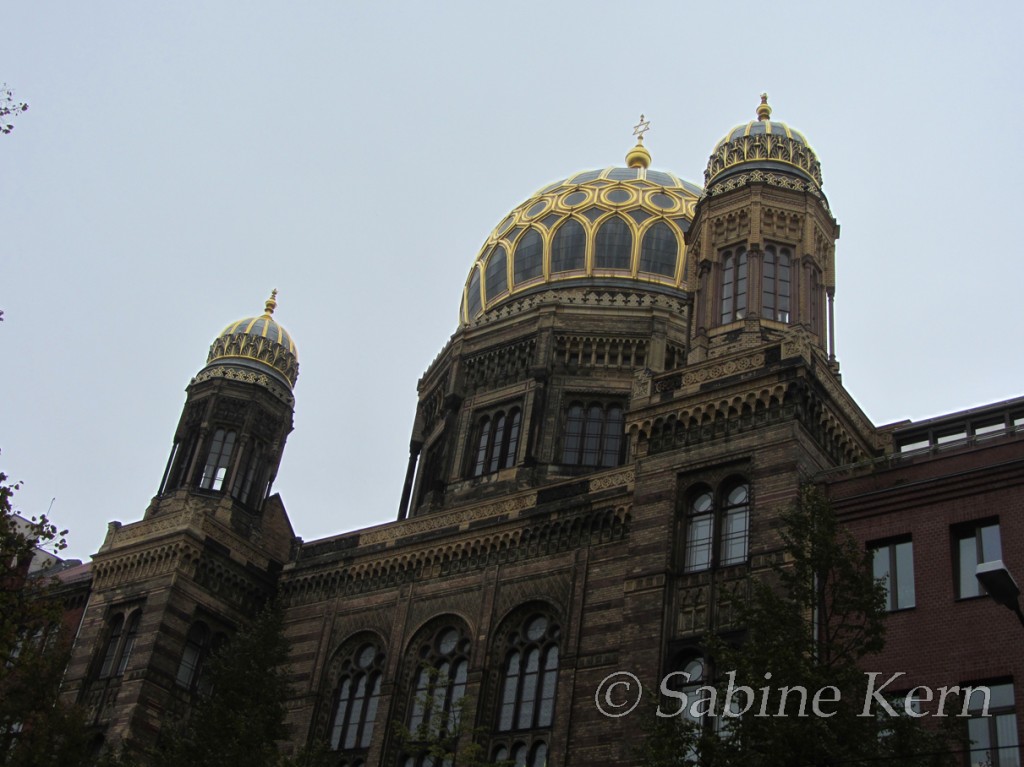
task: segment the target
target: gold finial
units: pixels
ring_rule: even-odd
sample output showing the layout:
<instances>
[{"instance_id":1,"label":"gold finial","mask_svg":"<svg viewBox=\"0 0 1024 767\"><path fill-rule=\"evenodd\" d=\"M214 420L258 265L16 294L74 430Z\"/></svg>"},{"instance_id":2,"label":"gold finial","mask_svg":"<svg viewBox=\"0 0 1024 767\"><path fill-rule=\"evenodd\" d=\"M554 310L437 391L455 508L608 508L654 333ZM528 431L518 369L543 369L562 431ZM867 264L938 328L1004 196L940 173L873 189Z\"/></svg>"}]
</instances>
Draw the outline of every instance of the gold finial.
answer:
<instances>
[{"instance_id":1,"label":"gold finial","mask_svg":"<svg viewBox=\"0 0 1024 767\"><path fill-rule=\"evenodd\" d=\"M761 102L756 111L758 121L765 121L769 119L773 109L767 104L768 98L767 93L762 93L760 97L761 98Z\"/></svg>"},{"instance_id":2,"label":"gold finial","mask_svg":"<svg viewBox=\"0 0 1024 767\"><path fill-rule=\"evenodd\" d=\"M626 162L628 167L635 168L648 168L651 161L651 153L643 146L644 134L649 130L650 124L650 120L645 120L645 116L641 114L639 123L634 128L633 135L637 137L637 144L626 154Z\"/></svg>"},{"instance_id":3,"label":"gold finial","mask_svg":"<svg viewBox=\"0 0 1024 767\"><path fill-rule=\"evenodd\" d=\"M270 298L266 301L265 306L265 312L266 316L272 315L277 305L276 296L278 291L276 288L272 290Z\"/></svg>"}]
</instances>

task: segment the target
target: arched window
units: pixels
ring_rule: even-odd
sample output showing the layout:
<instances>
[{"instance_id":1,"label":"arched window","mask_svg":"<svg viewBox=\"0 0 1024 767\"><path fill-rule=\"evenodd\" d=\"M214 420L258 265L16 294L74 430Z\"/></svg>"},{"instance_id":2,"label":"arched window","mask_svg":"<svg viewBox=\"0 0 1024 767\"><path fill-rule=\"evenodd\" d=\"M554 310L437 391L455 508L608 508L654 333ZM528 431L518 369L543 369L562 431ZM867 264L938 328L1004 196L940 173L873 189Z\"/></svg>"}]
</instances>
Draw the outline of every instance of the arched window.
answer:
<instances>
[{"instance_id":1,"label":"arched window","mask_svg":"<svg viewBox=\"0 0 1024 767\"><path fill-rule=\"evenodd\" d=\"M263 443L257 440L253 440L249 447L247 459L242 470L237 473L233 484L232 495L242 503L247 505L251 499L254 503L259 500L257 490L254 494L254 488L257 484L256 479L260 472L264 449Z\"/></svg>"},{"instance_id":2,"label":"arched window","mask_svg":"<svg viewBox=\"0 0 1024 767\"><path fill-rule=\"evenodd\" d=\"M485 274L486 297L489 302L508 290L507 277L507 261L506 252L502 246L498 245L493 249L487 262Z\"/></svg>"},{"instance_id":3,"label":"arched window","mask_svg":"<svg viewBox=\"0 0 1024 767\"><path fill-rule=\"evenodd\" d=\"M577 220L569 219L560 225L552 240L551 272L561 272L585 269L585 261L586 235L583 227Z\"/></svg>"},{"instance_id":4,"label":"arched window","mask_svg":"<svg viewBox=\"0 0 1024 767\"><path fill-rule=\"evenodd\" d=\"M486 414L479 418L475 431L474 448L470 470L470 476L479 476L515 465L521 429L521 411L517 406L507 411L500 410Z\"/></svg>"},{"instance_id":5,"label":"arched window","mask_svg":"<svg viewBox=\"0 0 1024 767\"><path fill-rule=\"evenodd\" d=\"M343 659L334 698L334 706L329 737L330 749L361 752L370 746L379 703L384 661L384 655L376 643L366 642L361 644Z\"/></svg>"},{"instance_id":6,"label":"arched window","mask_svg":"<svg viewBox=\"0 0 1024 767\"><path fill-rule=\"evenodd\" d=\"M468 320L472 320L480 313L482 306L480 288L480 269L474 268L466 290L466 301Z\"/></svg>"},{"instance_id":7,"label":"arched window","mask_svg":"<svg viewBox=\"0 0 1024 767\"><path fill-rule=\"evenodd\" d=\"M531 227L521 238L516 246L514 258L514 283L517 285L541 275L543 270L542 251L542 240L539 232Z\"/></svg>"},{"instance_id":8,"label":"arched window","mask_svg":"<svg viewBox=\"0 0 1024 767\"><path fill-rule=\"evenodd\" d=\"M791 269L791 252L789 248L769 244L764 251L762 261L762 282L761 309L762 317L788 323L790 319Z\"/></svg>"},{"instance_id":9,"label":"arched window","mask_svg":"<svg viewBox=\"0 0 1024 767\"><path fill-rule=\"evenodd\" d=\"M724 251L722 258L721 311L721 323L725 324L742 319L746 316L747 300L747 252L742 247Z\"/></svg>"},{"instance_id":10,"label":"arched window","mask_svg":"<svg viewBox=\"0 0 1024 767\"><path fill-rule=\"evenodd\" d=\"M200 484L201 489L218 491L222 489L228 471L236 437L235 431L227 431L221 427L214 432Z\"/></svg>"},{"instance_id":11,"label":"arched window","mask_svg":"<svg viewBox=\"0 0 1024 767\"><path fill-rule=\"evenodd\" d=\"M125 617L125 612L119 612L111 617L108 622L107 639L103 657L99 671L99 678L123 675L130 659L137 639L141 610L136 609Z\"/></svg>"},{"instance_id":12,"label":"arched window","mask_svg":"<svg viewBox=\"0 0 1024 767\"><path fill-rule=\"evenodd\" d=\"M663 222L658 222L649 229L644 236L642 244L639 271L658 274L668 277L675 277L678 253L678 239L667 224Z\"/></svg>"},{"instance_id":13,"label":"arched window","mask_svg":"<svg viewBox=\"0 0 1024 767\"><path fill-rule=\"evenodd\" d=\"M429 743L449 752L454 750L454 739L458 734L468 675L468 657L470 642L459 628L449 625L444 625L422 637L416 652L418 661L411 690L407 728L411 737L410 751L423 750L414 747ZM450 763L450 759L411 754L402 755L400 763L403 767L440 767Z\"/></svg>"},{"instance_id":14,"label":"arched window","mask_svg":"<svg viewBox=\"0 0 1024 767\"><path fill-rule=\"evenodd\" d=\"M562 455L562 464L598 467L607 467L620 465L622 458L624 416L621 404L593 402L586 405L581 402L572 402L567 410Z\"/></svg>"},{"instance_id":15,"label":"arched window","mask_svg":"<svg viewBox=\"0 0 1024 767\"><path fill-rule=\"evenodd\" d=\"M534 611L527 613L525 619L516 621L507 635L502 637L504 652L499 704L496 714L496 730L500 733L509 733L509 739L499 738L492 748L496 760L509 759L520 765L544 765L547 755L547 736L553 724L558 675L560 626L549 614Z\"/></svg>"},{"instance_id":16,"label":"arched window","mask_svg":"<svg viewBox=\"0 0 1024 767\"><path fill-rule=\"evenodd\" d=\"M716 493L708 486L700 485L690 491L686 518L686 538L684 560L684 569L688 572L696 572L720 565L725 566L743 563L747 560L749 531L749 486L744 480L734 480L721 486Z\"/></svg>"},{"instance_id":17,"label":"arched window","mask_svg":"<svg viewBox=\"0 0 1024 767\"><path fill-rule=\"evenodd\" d=\"M199 677L203 663L209 650L211 635L209 628L202 622L196 622L189 629L176 677L176 685L189 689L194 689Z\"/></svg>"},{"instance_id":18,"label":"arched window","mask_svg":"<svg viewBox=\"0 0 1024 767\"><path fill-rule=\"evenodd\" d=\"M614 216L601 225L597 233L595 240L594 265L595 269L606 269L627 270L631 269L632 239L632 234L626 222L620 216Z\"/></svg>"}]
</instances>

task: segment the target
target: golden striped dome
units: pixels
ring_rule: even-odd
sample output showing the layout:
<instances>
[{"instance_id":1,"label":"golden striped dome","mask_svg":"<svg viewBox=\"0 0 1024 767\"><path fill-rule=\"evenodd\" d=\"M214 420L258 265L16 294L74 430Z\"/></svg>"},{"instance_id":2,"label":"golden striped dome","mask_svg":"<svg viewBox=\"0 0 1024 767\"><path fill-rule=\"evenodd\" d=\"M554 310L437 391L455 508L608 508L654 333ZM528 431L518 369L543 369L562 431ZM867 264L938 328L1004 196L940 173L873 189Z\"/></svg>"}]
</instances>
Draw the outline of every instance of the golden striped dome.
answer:
<instances>
[{"instance_id":1,"label":"golden striped dome","mask_svg":"<svg viewBox=\"0 0 1024 767\"><path fill-rule=\"evenodd\" d=\"M569 287L617 288L642 286L649 291L676 293L685 290L685 248L683 236L688 229L701 189L671 173L648 168L650 153L639 143L626 158L631 167L614 167L581 172L545 186L511 211L489 235L475 258L463 290L460 320L464 325L516 297L554 288Z\"/></svg>"},{"instance_id":2,"label":"golden striped dome","mask_svg":"<svg viewBox=\"0 0 1024 767\"><path fill-rule=\"evenodd\" d=\"M770 174L794 177L813 190L820 191L822 181L820 163L804 135L784 123L770 119L772 110L767 101L767 94L762 94L760 103L756 111L757 119L734 127L717 143L710 156L705 173L705 189L713 194L712 186L731 177L735 183L740 183L754 174L760 179Z\"/></svg>"},{"instance_id":3,"label":"golden striped dome","mask_svg":"<svg viewBox=\"0 0 1024 767\"><path fill-rule=\"evenodd\" d=\"M239 375L226 376L262 383L261 377L271 376L290 390L295 384L298 374L298 363L296 347L290 334L271 317L277 305L275 288L265 305L265 311L262 315L238 320L225 327L211 345L204 373L218 367L233 368Z\"/></svg>"}]
</instances>

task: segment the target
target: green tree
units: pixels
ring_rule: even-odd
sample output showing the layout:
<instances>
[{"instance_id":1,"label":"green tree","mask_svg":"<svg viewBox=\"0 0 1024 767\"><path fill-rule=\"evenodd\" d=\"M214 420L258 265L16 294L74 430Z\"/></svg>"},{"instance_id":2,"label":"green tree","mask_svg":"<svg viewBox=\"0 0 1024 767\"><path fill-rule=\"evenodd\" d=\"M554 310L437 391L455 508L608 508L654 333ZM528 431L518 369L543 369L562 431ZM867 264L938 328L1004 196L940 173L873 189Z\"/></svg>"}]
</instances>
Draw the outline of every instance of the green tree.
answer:
<instances>
[{"instance_id":1,"label":"green tree","mask_svg":"<svg viewBox=\"0 0 1024 767\"><path fill-rule=\"evenodd\" d=\"M0 134L8 134L13 131L14 125L10 121L19 114L28 110L28 104L23 102L15 102L13 92L6 84L0 84Z\"/></svg>"},{"instance_id":2,"label":"green tree","mask_svg":"<svg viewBox=\"0 0 1024 767\"><path fill-rule=\"evenodd\" d=\"M227 765L244 765L248 767L315 767L322 763L323 755L319 749L304 751L295 759L282 757L277 743L288 738L285 701L290 696L285 667L289 646L283 634L283 614L279 605L274 602L267 605L250 625L244 628L211 658L209 668L210 691L199 698L189 717L166 730L151 760L154 767L223 767Z\"/></svg>"},{"instance_id":3,"label":"green tree","mask_svg":"<svg viewBox=\"0 0 1024 767\"><path fill-rule=\"evenodd\" d=\"M6 475L0 471L0 765L7 767L45 767L49 765L79 765L88 763L89 735L81 710L60 700L59 692L70 644L69 633L62 622L64 606L52 593L53 578L29 575L29 568L38 549L43 548L57 552L66 547L65 531L59 531L45 516L24 520L13 511L12 500L19 483L9 483Z\"/></svg>"},{"instance_id":4,"label":"green tree","mask_svg":"<svg viewBox=\"0 0 1024 767\"><path fill-rule=\"evenodd\" d=\"M827 498L816 488L804 487L795 505L781 515L786 565L752 584L750 597L736 605L738 622L746 630L742 641L733 644L710 636L708 650L717 674L716 687L698 691L698 714L711 706L719 716L708 719L708 726L697 729L678 718L654 724L640 752L647 767L700 763L712 767L785 765L790 766L902 764L920 767L956 764L962 744L955 735L955 719L941 719L937 728L905 715L891 716L870 694L869 659L884 648L885 593L883 584L873 579L869 556L838 523ZM743 716L722 716L731 684L734 713L747 709ZM663 701L663 714L679 710L679 700ZM823 691L815 711L814 694Z\"/></svg>"}]
</instances>

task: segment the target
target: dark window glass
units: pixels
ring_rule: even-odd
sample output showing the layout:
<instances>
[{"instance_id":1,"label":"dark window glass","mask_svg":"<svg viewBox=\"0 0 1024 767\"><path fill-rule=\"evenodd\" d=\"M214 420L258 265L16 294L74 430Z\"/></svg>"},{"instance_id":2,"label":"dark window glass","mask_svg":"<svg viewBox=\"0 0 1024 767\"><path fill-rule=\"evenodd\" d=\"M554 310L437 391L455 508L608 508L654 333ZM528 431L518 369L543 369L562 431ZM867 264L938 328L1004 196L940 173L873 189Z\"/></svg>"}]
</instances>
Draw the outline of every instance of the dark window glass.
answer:
<instances>
[{"instance_id":1,"label":"dark window glass","mask_svg":"<svg viewBox=\"0 0 1024 767\"><path fill-rule=\"evenodd\" d=\"M977 564L1002 559L1000 529L997 521L988 520L980 523L957 527L955 532L957 563L957 598L965 598L979 596L983 591L975 575Z\"/></svg>"},{"instance_id":2,"label":"dark window glass","mask_svg":"<svg viewBox=\"0 0 1024 767\"><path fill-rule=\"evenodd\" d=\"M906 540L897 542L872 545L873 575L876 580L882 580L886 589L886 606L889 611L909 608L915 606L915 594L913 564L912 541Z\"/></svg>"},{"instance_id":3,"label":"dark window glass","mask_svg":"<svg viewBox=\"0 0 1024 767\"><path fill-rule=\"evenodd\" d=\"M541 275L543 267L542 260L542 238L536 229L531 228L520 239L515 251L514 262L514 283L518 284Z\"/></svg>"},{"instance_id":4,"label":"dark window glass","mask_svg":"<svg viewBox=\"0 0 1024 767\"><path fill-rule=\"evenodd\" d=\"M559 272L584 269L585 259L586 236L582 225L577 221L570 219L564 222L555 233L552 241L551 272Z\"/></svg>"},{"instance_id":5,"label":"dark window glass","mask_svg":"<svg viewBox=\"0 0 1024 767\"><path fill-rule=\"evenodd\" d=\"M602 171L600 170L596 170L592 171L589 171L578 174L570 179L570 183L577 184L597 179L600 175Z\"/></svg>"},{"instance_id":6,"label":"dark window glass","mask_svg":"<svg viewBox=\"0 0 1024 767\"><path fill-rule=\"evenodd\" d=\"M235 432L222 429L217 429L214 433L200 484L200 488L217 491L221 490L227 474L236 436Z\"/></svg>"},{"instance_id":7,"label":"dark window glass","mask_svg":"<svg viewBox=\"0 0 1024 767\"><path fill-rule=\"evenodd\" d=\"M661 186L672 187L676 186L676 182L666 173L657 171L647 170L646 175L647 179Z\"/></svg>"},{"instance_id":8,"label":"dark window glass","mask_svg":"<svg viewBox=\"0 0 1024 767\"><path fill-rule=\"evenodd\" d=\"M210 631L204 623L199 622L192 625L188 632L184 648L176 677L176 683L181 687L192 689L198 680L201 667L208 649L210 638Z\"/></svg>"},{"instance_id":9,"label":"dark window glass","mask_svg":"<svg viewBox=\"0 0 1024 767\"><path fill-rule=\"evenodd\" d=\"M600 467L615 466L621 464L622 454L624 417L622 407L616 404L591 403L585 406L581 403L575 402L567 409L565 434L563 442L562 464Z\"/></svg>"},{"instance_id":10,"label":"dark window glass","mask_svg":"<svg viewBox=\"0 0 1024 767\"><path fill-rule=\"evenodd\" d=\"M624 189L614 189L609 191L608 191L606 196L609 201L613 203L620 204L626 202L631 199L633 195L628 191Z\"/></svg>"},{"instance_id":11,"label":"dark window glass","mask_svg":"<svg viewBox=\"0 0 1024 767\"><path fill-rule=\"evenodd\" d=\"M984 710L984 698L980 693L971 695L968 701L968 735L970 742L970 754L968 762L972 767L1020 767L1020 757L1015 708L1013 685L1008 683L989 684L989 710Z\"/></svg>"},{"instance_id":12,"label":"dark window glass","mask_svg":"<svg viewBox=\"0 0 1024 767\"><path fill-rule=\"evenodd\" d=\"M504 675L501 687L501 701L498 713L498 732L505 732L549 728L553 721L559 659L559 628L548 616L534 614L514 629L508 639L509 649L504 666Z\"/></svg>"},{"instance_id":13,"label":"dark window glass","mask_svg":"<svg viewBox=\"0 0 1024 767\"><path fill-rule=\"evenodd\" d=\"M484 417L481 421L478 430L477 449L473 472L473 476L481 476L487 463L487 454L490 443L490 439L491 421L489 417Z\"/></svg>"},{"instance_id":14,"label":"dark window glass","mask_svg":"<svg viewBox=\"0 0 1024 767\"><path fill-rule=\"evenodd\" d=\"M675 277L678 252L678 239L667 224L659 221L649 229L643 238L639 271L659 274L669 277Z\"/></svg>"},{"instance_id":15,"label":"dark window glass","mask_svg":"<svg viewBox=\"0 0 1024 767\"><path fill-rule=\"evenodd\" d=\"M788 323L790 321L791 260L789 248L768 245L765 249L762 261L762 317Z\"/></svg>"},{"instance_id":16,"label":"dark window glass","mask_svg":"<svg viewBox=\"0 0 1024 767\"><path fill-rule=\"evenodd\" d=\"M748 489L746 484L739 484L732 488L726 495L723 502L720 549L720 561L722 565L727 565L745 562L747 557L748 528L749 522Z\"/></svg>"},{"instance_id":17,"label":"dark window glass","mask_svg":"<svg viewBox=\"0 0 1024 767\"><path fill-rule=\"evenodd\" d=\"M570 194L563 198L563 204L570 207L578 205L584 201L587 197L586 193L579 191Z\"/></svg>"},{"instance_id":18,"label":"dark window glass","mask_svg":"<svg viewBox=\"0 0 1024 767\"><path fill-rule=\"evenodd\" d=\"M437 631L419 647L420 669L417 673L415 686L409 711L408 726L414 743L422 743L429 739L437 743L452 745L451 736L457 733L459 725L460 702L465 694L468 677L468 656L469 642L459 630L452 627L445 627ZM433 762L422 763L413 761L417 764L433 764Z\"/></svg>"},{"instance_id":19,"label":"dark window glass","mask_svg":"<svg viewBox=\"0 0 1024 767\"><path fill-rule=\"evenodd\" d=\"M714 509L713 496L709 490L701 490L690 504L687 525L687 534L685 560L685 571L698 571L710 568L713 536Z\"/></svg>"},{"instance_id":20,"label":"dark window glass","mask_svg":"<svg viewBox=\"0 0 1024 767\"><path fill-rule=\"evenodd\" d=\"M344 658L334 697L335 702L329 738L331 750L362 751L370 746L379 702L383 662L383 655L375 644L367 643L360 646Z\"/></svg>"},{"instance_id":21,"label":"dark window glass","mask_svg":"<svg viewBox=\"0 0 1024 767\"><path fill-rule=\"evenodd\" d=\"M477 423L470 475L477 476L494 472L502 468L508 468L514 465L519 442L521 423L521 410L517 407L508 411L500 410L482 416Z\"/></svg>"},{"instance_id":22,"label":"dark window glass","mask_svg":"<svg viewBox=\"0 0 1024 767\"><path fill-rule=\"evenodd\" d=\"M708 487L699 487L692 491L687 510L684 570L690 572L705 570L717 565L725 566L743 563L747 560L750 510L749 505L749 485L744 482L734 482L719 489L718 494Z\"/></svg>"},{"instance_id":23,"label":"dark window glass","mask_svg":"<svg viewBox=\"0 0 1024 767\"><path fill-rule=\"evenodd\" d=\"M591 207L583 211L583 215L592 223L606 213L604 209L594 206L596 207Z\"/></svg>"},{"instance_id":24,"label":"dark window glass","mask_svg":"<svg viewBox=\"0 0 1024 767\"><path fill-rule=\"evenodd\" d=\"M632 235L626 222L620 216L614 216L602 224L597 233L595 240L595 249L594 264L596 269L608 269L629 270L631 266Z\"/></svg>"},{"instance_id":25,"label":"dark window glass","mask_svg":"<svg viewBox=\"0 0 1024 767\"><path fill-rule=\"evenodd\" d=\"M121 641L124 625L124 618L123 614L118 614L111 619L108 629L108 638L106 647L100 669L99 676L103 678L110 676L113 669L115 660Z\"/></svg>"},{"instance_id":26,"label":"dark window glass","mask_svg":"<svg viewBox=\"0 0 1024 767\"><path fill-rule=\"evenodd\" d=\"M747 266L747 252L741 248L724 252L722 261L721 322L725 324L744 318L746 314Z\"/></svg>"},{"instance_id":27,"label":"dark window glass","mask_svg":"<svg viewBox=\"0 0 1024 767\"><path fill-rule=\"evenodd\" d=\"M469 320L474 319L480 312L482 307L480 289L480 271L474 267L472 275L467 288L467 312Z\"/></svg>"},{"instance_id":28,"label":"dark window glass","mask_svg":"<svg viewBox=\"0 0 1024 767\"><path fill-rule=\"evenodd\" d=\"M641 224L653 215L644 210L640 209L628 210L628 214L637 224Z\"/></svg>"},{"instance_id":29,"label":"dark window glass","mask_svg":"<svg viewBox=\"0 0 1024 767\"><path fill-rule=\"evenodd\" d=\"M678 202L675 199L664 193L655 193L650 196L650 202L657 207L668 210L674 208Z\"/></svg>"},{"instance_id":30,"label":"dark window glass","mask_svg":"<svg viewBox=\"0 0 1024 767\"><path fill-rule=\"evenodd\" d=\"M264 448L262 442L254 441L250 448L245 468L236 475L232 495L244 504L249 502L257 474L261 466Z\"/></svg>"},{"instance_id":31,"label":"dark window glass","mask_svg":"<svg viewBox=\"0 0 1024 767\"><path fill-rule=\"evenodd\" d=\"M609 172L607 176L608 179L617 181L638 179L640 171L640 168L615 168Z\"/></svg>"},{"instance_id":32,"label":"dark window glass","mask_svg":"<svg viewBox=\"0 0 1024 767\"><path fill-rule=\"evenodd\" d=\"M488 302L507 291L508 287L506 265L507 258L504 248L498 244L492 251L487 263L485 274L486 295Z\"/></svg>"},{"instance_id":33,"label":"dark window glass","mask_svg":"<svg viewBox=\"0 0 1024 767\"><path fill-rule=\"evenodd\" d=\"M503 468L509 468L515 464L519 441L521 417L521 411L517 408L511 411L506 453L504 459Z\"/></svg>"},{"instance_id":34,"label":"dark window glass","mask_svg":"<svg viewBox=\"0 0 1024 767\"><path fill-rule=\"evenodd\" d=\"M527 211L526 215L531 218L538 215L546 208L548 203L542 200L536 203Z\"/></svg>"}]
</instances>

